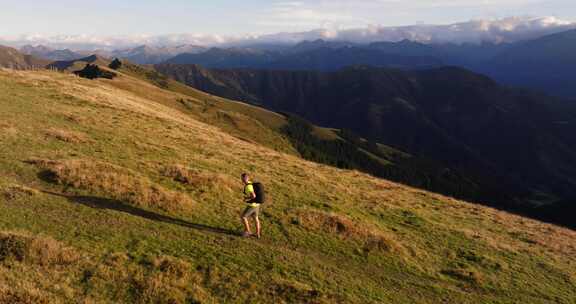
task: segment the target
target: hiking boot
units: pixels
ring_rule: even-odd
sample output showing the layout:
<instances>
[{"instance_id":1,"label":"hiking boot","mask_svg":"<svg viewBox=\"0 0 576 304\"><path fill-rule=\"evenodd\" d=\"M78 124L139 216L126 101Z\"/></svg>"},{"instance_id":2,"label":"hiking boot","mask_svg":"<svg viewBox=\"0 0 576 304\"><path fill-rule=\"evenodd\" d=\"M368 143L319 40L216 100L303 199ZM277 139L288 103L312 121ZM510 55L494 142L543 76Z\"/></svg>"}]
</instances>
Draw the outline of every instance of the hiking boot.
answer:
<instances>
[{"instance_id":1,"label":"hiking boot","mask_svg":"<svg viewBox=\"0 0 576 304\"><path fill-rule=\"evenodd\" d=\"M242 236L246 238L251 237L253 234L249 232L243 232Z\"/></svg>"}]
</instances>

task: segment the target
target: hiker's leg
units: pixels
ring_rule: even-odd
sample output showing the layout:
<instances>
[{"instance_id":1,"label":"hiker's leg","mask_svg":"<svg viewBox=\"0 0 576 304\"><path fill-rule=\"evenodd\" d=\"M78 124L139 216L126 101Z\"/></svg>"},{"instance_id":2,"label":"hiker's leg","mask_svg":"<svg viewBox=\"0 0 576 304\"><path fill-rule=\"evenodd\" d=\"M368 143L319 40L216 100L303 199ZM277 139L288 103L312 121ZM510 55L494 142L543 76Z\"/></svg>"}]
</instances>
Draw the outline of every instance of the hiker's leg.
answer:
<instances>
[{"instance_id":1,"label":"hiker's leg","mask_svg":"<svg viewBox=\"0 0 576 304\"><path fill-rule=\"evenodd\" d=\"M253 214L256 225L256 229L257 237L260 238L261 236L261 224L259 219L260 207L261 206L259 206L255 208L255 212Z\"/></svg>"},{"instance_id":2,"label":"hiker's leg","mask_svg":"<svg viewBox=\"0 0 576 304\"><path fill-rule=\"evenodd\" d=\"M256 234L259 239L261 236L261 226L260 221L258 215L255 215L256 229Z\"/></svg>"},{"instance_id":3,"label":"hiker's leg","mask_svg":"<svg viewBox=\"0 0 576 304\"><path fill-rule=\"evenodd\" d=\"M251 234L251 230L250 225L248 220L249 214L248 214L250 210L249 208L246 208L242 214L241 217L241 219L245 229L245 233Z\"/></svg>"},{"instance_id":4,"label":"hiker's leg","mask_svg":"<svg viewBox=\"0 0 576 304\"><path fill-rule=\"evenodd\" d=\"M250 226L248 219L249 218L243 217L242 216L242 221L245 229L245 233L250 234L252 234Z\"/></svg>"}]
</instances>

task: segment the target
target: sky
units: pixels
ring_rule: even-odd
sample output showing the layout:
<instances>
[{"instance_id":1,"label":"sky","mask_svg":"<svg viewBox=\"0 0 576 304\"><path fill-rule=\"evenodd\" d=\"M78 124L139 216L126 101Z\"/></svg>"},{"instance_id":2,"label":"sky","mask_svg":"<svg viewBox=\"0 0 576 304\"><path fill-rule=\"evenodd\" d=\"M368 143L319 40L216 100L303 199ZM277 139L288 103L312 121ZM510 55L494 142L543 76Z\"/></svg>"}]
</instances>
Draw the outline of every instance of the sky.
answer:
<instances>
[{"instance_id":1,"label":"sky","mask_svg":"<svg viewBox=\"0 0 576 304\"><path fill-rule=\"evenodd\" d=\"M397 26L415 24L446 24L476 19L490 19L514 16L555 16L561 19L576 21L576 1L572 0L302 0L298 1L286 0L195 0L94 0L90 1L68 0L0 0L0 35L42 34L59 35L85 34L96 35L137 35L142 34L155 35L177 33L195 33L229 35L253 33L257 34L281 32L303 31L319 28L348 28L372 25Z\"/></svg>"},{"instance_id":2,"label":"sky","mask_svg":"<svg viewBox=\"0 0 576 304\"><path fill-rule=\"evenodd\" d=\"M164 36L160 41L166 41L166 35L173 35L168 39L211 43L228 40L235 36L260 35L279 33L307 32L318 29L325 29L334 32L352 29L368 29L378 27L391 27L435 24L444 25L473 20L508 20L512 17L528 17L551 16L546 22L563 26L568 22L576 22L576 0L570 0L211 0L207 1L187 0L94 0L90 1L72 0L0 0L0 42L5 41L42 41L48 37L74 37L75 41L91 41L98 37L116 37L115 43L119 43L121 36L123 40L142 41L141 37ZM94 43L103 42L103 38Z\"/></svg>"}]
</instances>

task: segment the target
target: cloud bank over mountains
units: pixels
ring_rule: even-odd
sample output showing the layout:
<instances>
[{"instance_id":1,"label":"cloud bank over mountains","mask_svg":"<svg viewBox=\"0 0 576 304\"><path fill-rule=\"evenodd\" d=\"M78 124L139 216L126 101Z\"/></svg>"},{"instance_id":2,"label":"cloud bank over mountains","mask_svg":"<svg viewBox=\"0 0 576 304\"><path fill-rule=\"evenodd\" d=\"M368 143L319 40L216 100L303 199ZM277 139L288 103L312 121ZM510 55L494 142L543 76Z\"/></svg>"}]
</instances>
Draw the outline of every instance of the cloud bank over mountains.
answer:
<instances>
[{"instance_id":1,"label":"cloud bank over mountains","mask_svg":"<svg viewBox=\"0 0 576 304\"><path fill-rule=\"evenodd\" d=\"M56 48L68 48L76 50L91 50L100 49L107 50L127 48L143 45L170 47L187 44L209 46L228 46L258 44L291 44L306 40L314 40L318 39L347 41L361 43L366 43L376 41L399 41L405 39L427 43L452 43L512 42L534 38L544 35L571 29L576 29L576 22L559 19L555 17L511 17L502 19L486 20L477 20L447 25L418 25L391 27L377 25L360 28L338 29L322 29L300 32L291 32L259 35L250 35L226 36L198 34L138 35L122 36L107 36L73 35L49 36L38 34L0 37L0 44L9 45L18 47L29 44L36 45L44 45Z\"/></svg>"}]
</instances>

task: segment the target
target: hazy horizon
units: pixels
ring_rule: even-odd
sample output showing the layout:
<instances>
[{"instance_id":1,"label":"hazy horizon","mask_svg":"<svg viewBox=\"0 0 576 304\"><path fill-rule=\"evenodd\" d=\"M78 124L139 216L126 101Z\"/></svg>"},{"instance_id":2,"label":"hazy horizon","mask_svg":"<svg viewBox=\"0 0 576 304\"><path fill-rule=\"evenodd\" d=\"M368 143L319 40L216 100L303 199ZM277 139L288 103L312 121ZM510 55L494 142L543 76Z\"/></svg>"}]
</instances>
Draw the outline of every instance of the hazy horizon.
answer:
<instances>
[{"instance_id":1,"label":"hazy horizon","mask_svg":"<svg viewBox=\"0 0 576 304\"><path fill-rule=\"evenodd\" d=\"M302 41L321 39L335 41L347 41L359 43L368 43L376 41L395 41L408 40L426 43L451 43L514 42L522 40L533 39L544 35L572 29L576 29L576 23L550 16L538 17L530 17L525 16L496 19L477 19L464 22L449 24L419 24L395 27L391 26L373 25L362 27L341 29L333 28L320 28L297 32L281 32L259 35L250 34L236 35L212 35L194 32L177 34L151 35L142 34L136 35L120 35L116 34L106 35L44 35L40 34L0 36L0 44L16 47L27 45L43 45L55 48L69 48L75 50L116 49L129 48L142 45L146 45L158 47L172 47L182 45L221 46L234 46L254 44L294 44Z\"/></svg>"},{"instance_id":2,"label":"hazy horizon","mask_svg":"<svg viewBox=\"0 0 576 304\"><path fill-rule=\"evenodd\" d=\"M161 2L149 0L140 1L130 0L120 2L107 0L85 3L69 0L46 1L22 0L3 3L0 19L5 26L0 28L0 36L40 34L45 36L64 35L94 35L98 36L121 35L162 35L178 33L194 33L208 35L232 36L250 34L260 35L281 32L298 32L319 29L341 29L358 28L377 25L391 27L419 24L450 24L479 19L487 20L500 19L515 16L554 16L561 20L576 21L576 2L568 0L495 0L482 1L462 0L457 2L444 0L417 1L385 0L305 0L295 1L278 0L274 1L248 0L240 2L227 0L201 1L170 0Z\"/></svg>"},{"instance_id":3,"label":"hazy horizon","mask_svg":"<svg viewBox=\"0 0 576 304\"><path fill-rule=\"evenodd\" d=\"M477 1L465 0L457 2L444 0L419 1L381 0L331 0L270 1L252 0L242 1L216 0L211 2L171 0L161 2L148 0L140 1L130 0L119 3L109 0L93 2L88 5L77 1L65 0L51 1L23 0L15 2L4 3L0 16L3 25L0 29L0 43L14 46L46 44L51 46L76 49L111 48L133 47L137 45L172 46L180 44L218 45L249 42L260 43L292 43L304 40L321 39L361 42L380 40L395 41L405 39L426 42L476 42L487 41L504 42L530 38L534 36L576 27L576 2L567 0L531 0Z\"/></svg>"}]
</instances>

